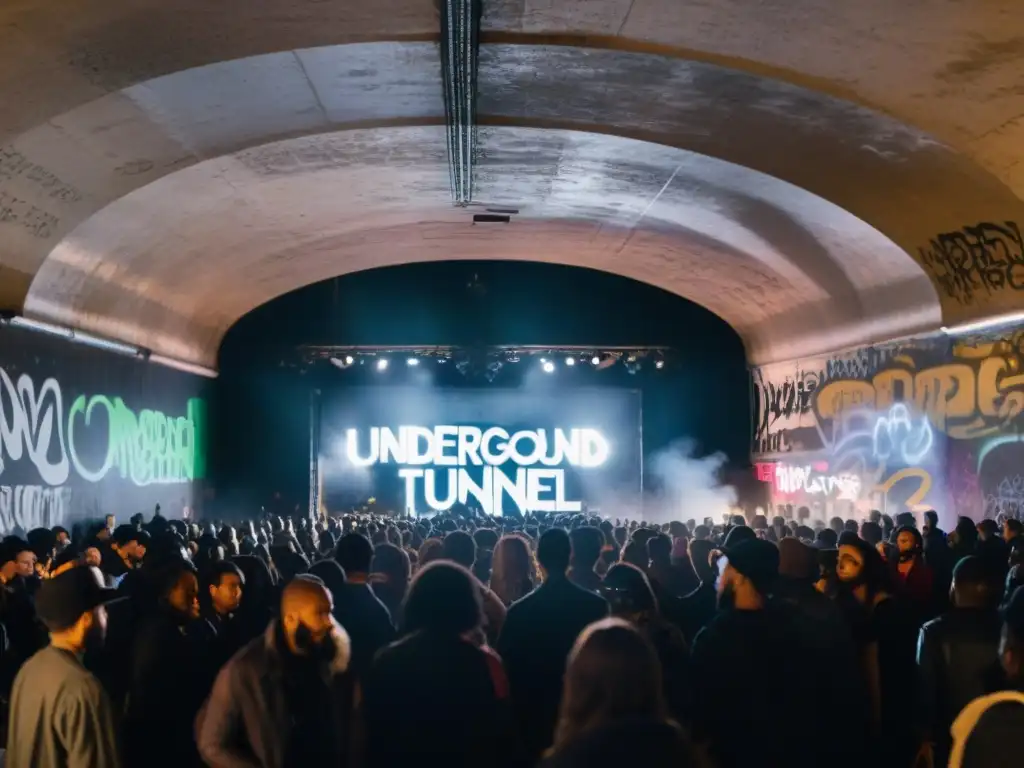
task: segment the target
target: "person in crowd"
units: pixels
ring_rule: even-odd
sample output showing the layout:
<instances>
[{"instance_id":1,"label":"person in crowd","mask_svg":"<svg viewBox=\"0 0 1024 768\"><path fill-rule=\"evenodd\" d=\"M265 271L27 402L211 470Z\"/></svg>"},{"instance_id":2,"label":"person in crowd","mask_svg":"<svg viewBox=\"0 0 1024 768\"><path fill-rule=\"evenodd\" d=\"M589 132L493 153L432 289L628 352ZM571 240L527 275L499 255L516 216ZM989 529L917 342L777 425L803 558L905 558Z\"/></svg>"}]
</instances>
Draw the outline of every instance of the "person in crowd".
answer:
<instances>
[{"instance_id":1,"label":"person in crowd","mask_svg":"<svg viewBox=\"0 0 1024 768\"><path fill-rule=\"evenodd\" d=\"M837 564L837 598L850 624L864 676L868 683L877 748L883 765L903 766L912 760L917 744L917 735L906 719L906 713L912 711L916 703L917 670L915 653L918 622L916 611L904 609L901 601L888 590L889 571L875 548L862 540L840 546Z\"/></svg>"},{"instance_id":2,"label":"person in crowd","mask_svg":"<svg viewBox=\"0 0 1024 768\"><path fill-rule=\"evenodd\" d=\"M373 592L369 584L373 555L373 546L368 538L358 533L350 533L340 538L335 554L335 559L345 572L346 586L342 595L338 596L334 608L334 616L345 629L351 640L352 651L351 668L358 680L368 670L375 654L382 648L395 639L396 631L389 610Z\"/></svg>"},{"instance_id":3,"label":"person in crowd","mask_svg":"<svg viewBox=\"0 0 1024 768\"><path fill-rule=\"evenodd\" d=\"M628 623L620 619L610 618L591 624L580 635L569 656L553 744L541 768L592 768L600 766L642 765L649 768L687 768L698 765L697 757L686 735L671 718L662 690L662 675L657 655L649 642ZM631 566L617 565L610 570Z\"/></svg>"},{"instance_id":4,"label":"person in crowd","mask_svg":"<svg viewBox=\"0 0 1024 768\"><path fill-rule=\"evenodd\" d=\"M648 540L647 547L650 564L647 574L659 599L669 598L678 599L688 594L697 587L697 581L684 553L682 564L675 564L673 553L673 539L661 532Z\"/></svg>"},{"instance_id":5,"label":"person in crowd","mask_svg":"<svg viewBox=\"0 0 1024 768\"><path fill-rule=\"evenodd\" d=\"M272 617L275 587L271 571L267 563L260 558L252 555L241 555L231 560L243 574L243 586L240 604L233 617L232 624L238 642L244 644L262 634Z\"/></svg>"},{"instance_id":6,"label":"person in crowd","mask_svg":"<svg viewBox=\"0 0 1024 768\"><path fill-rule=\"evenodd\" d=\"M509 686L500 660L490 648L478 646L472 639L483 629L482 597L477 579L464 567L453 562L439 560L420 570L411 584L403 614L402 638L381 651L363 682L367 768L387 768L424 763L462 768L517 766L522 762L509 704Z\"/></svg>"},{"instance_id":7,"label":"person in crowd","mask_svg":"<svg viewBox=\"0 0 1024 768\"><path fill-rule=\"evenodd\" d=\"M390 543L383 543L375 547L371 564L373 592L385 606L396 623L401 611L401 606L407 594L411 577L411 564L407 553L401 546Z\"/></svg>"},{"instance_id":8,"label":"person in crowd","mask_svg":"<svg viewBox=\"0 0 1024 768\"><path fill-rule=\"evenodd\" d=\"M602 579L596 570L605 542L604 534L597 528L589 526L583 526L570 531L570 538L572 554L568 578L575 585L592 592L599 593Z\"/></svg>"},{"instance_id":9,"label":"person in crowd","mask_svg":"<svg viewBox=\"0 0 1024 768\"><path fill-rule=\"evenodd\" d=\"M852 666L856 664L856 650L853 643L853 637L842 610L836 603L815 586L820 576L819 553L813 548L794 538L787 538L779 542L779 576L774 586L773 594L776 599L788 602L798 608L803 617L814 627L814 631L831 650L836 660L845 660L846 664ZM867 689L862 687L861 695L866 697Z\"/></svg>"},{"instance_id":10,"label":"person in crowd","mask_svg":"<svg viewBox=\"0 0 1024 768\"><path fill-rule=\"evenodd\" d=\"M974 522L971 518L960 516L957 520L956 528L948 537L952 553L952 559L954 563L967 556L976 554L978 542L978 531Z\"/></svg>"},{"instance_id":11,"label":"person in crowd","mask_svg":"<svg viewBox=\"0 0 1024 768\"><path fill-rule=\"evenodd\" d=\"M533 590L535 583L535 566L529 544L521 534L506 534L500 538L493 550L490 588L507 608Z\"/></svg>"},{"instance_id":12,"label":"person in crowd","mask_svg":"<svg viewBox=\"0 0 1024 768\"><path fill-rule=\"evenodd\" d=\"M123 524L113 531L107 556L103 558L102 570L112 579L115 587L119 585L126 574L140 565L144 558L149 540L149 534L129 524Z\"/></svg>"},{"instance_id":13,"label":"person in crowd","mask_svg":"<svg viewBox=\"0 0 1024 768\"><path fill-rule=\"evenodd\" d=\"M444 546L442 538L431 537L424 540L417 553L417 565L421 568L434 561L444 558Z\"/></svg>"},{"instance_id":14,"label":"person in crowd","mask_svg":"<svg viewBox=\"0 0 1024 768\"><path fill-rule=\"evenodd\" d=\"M474 564L473 573L482 584L488 584L491 576L493 553L499 539L499 533L492 528L482 527L473 532L473 538L476 545L476 551L477 555Z\"/></svg>"},{"instance_id":15,"label":"person in crowd","mask_svg":"<svg viewBox=\"0 0 1024 768\"><path fill-rule=\"evenodd\" d=\"M210 630L212 639L211 650L213 657L211 668L215 672L245 643L239 633L236 615L241 605L245 581L242 571L234 562L222 561L212 565L204 576L206 599L201 602L201 613Z\"/></svg>"},{"instance_id":16,"label":"person in crowd","mask_svg":"<svg viewBox=\"0 0 1024 768\"><path fill-rule=\"evenodd\" d=\"M106 588L99 570L80 565L46 581L37 593L35 605L40 619L49 631L49 644L25 663L15 679L11 699L4 765L8 768L118 768L121 764L114 709L101 684L83 665L81 659L87 648L102 644L106 625L105 603L116 598L116 592Z\"/></svg>"},{"instance_id":17,"label":"person in crowd","mask_svg":"<svg viewBox=\"0 0 1024 768\"><path fill-rule=\"evenodd\" d=\"M720 611L694 640L692 659L694 737L706 747L717 768L742 768L753 765L801 767L819 766L826 754L828 764L854 764L851 750L830 754L832 710L837 709L843 696L815 673L830 660L793 605L770 599L779 571L779 550L772 542L744 537L734 546L727 548L717 562L719 573L717 593ZM786 717L801 723L802 738L795 739L771 717L770 712L787 712ZM801 649L800 659L794 660L791 651Z\"/></svg>"},{"instance_id":18,"label":"person in crowd","mask_svg":"<svg viewBox=\"0 0 1024 768\"><path fill-rule=\"evenodd\" d=\"M1024 524L1018 518L1008 517L1003 521L1003 540L1009 545L1024 533Z\"/></svg>"},{"instance_id":19,"label":"person in crowd","mask_svg":"<svg viewBox=\"0 0 1024 768\"><path fill-rule=\"evenodd\" d=\"M1009 768L1020 765L1019 735L1024 731L1024 589L1017 589L1004 611L998 655L1005 677L1001 690L974 699L959 713L951 728L951 742L949 768Z\"/></svg>"},{"instance_id":20,"label":"person in crowd","mask_svg":"<svg viewBox=\"0 0 1024 768\"><path fill-rule=\"evenodd\" d=\"M452 531L445 536L443 544L444 557L460 565L472 573L476 557L476 544L472 536L463 531ZM481 582L480 586L485 619L484 626L484 634L488 642L493 645L499 636L506 617L506 607L498 596L489 588Z\"/></svg>"},{"instance_id":21,"label":"person in crowd","mask_svg":"<svg viewBox=\"0 0 1024 768\"><path fill-rule=\"evenodd\" d=\"M950 748L950 729L955 718L966 705L998 685L997 662L1002 620L997 609L1000 587L998 577L981 557L969 556L959 562L953 572L952 591L953 608L925 625L920 630L917 651L919 678L919 705L916 709L923 743L923 755L935 765L947 765Z\"/></svg>"},{"instance_id":22,"label":"person in crowd","mask_svg":"<svg viewBox=\"0 0 1024 768\"><path fill-rule=\"evenodd\" d=\"M510 607L497 647L508 674L513 704L529 758L534 759L550 746L562 689L562 676L566 658L580 632L589 624L607 616L610 607L602 597L574 585L566 578L571 558L571 546L568 534L562 529L552 528L540 536L536 556L544 579L542 585Z\"/></svg>"},{"instance_id":23,"label":"person in crowd","mask_svg":"<svg viewBox=\"0 0 1024 768\"><path fill-rule=\"evenodd\" d=\"M157 599L156 611L144 621L134 640L129 662L131 671L125 718L125 765L143 768L187 768L200 765L194 742L193 727L194 719L207 693L210 680L210 649L209 636L200 623L199 585L194 568L185 559L159 566L151 576Z\"/></svg>"},{"instance_id":24,"label":"person in crowd","mask_svg":"<svg viewBox=\"0 0 1024 768\"><path fill-rule=\"evenodd\" d=\"M681 627L687 642L691 644L696 635L711 619L715 614L717 598L716 593L715 574L710 561L712 550L712 543L707 539L695 538L688 543L689 559L699 586L683 597L680 605Z\"/></svg>"},{"instance_id":25,"label":"person in crowd","mask_svg":"<svg viewBox=\"0 0 1024 768\"><path fill-rule=\"evenodd\" d=\"M263 635L251 641L220 670L211 692L196 720L196 739L201 757L211 768L284 768L292 766L336 766L346 768L352 763L356 740L353 736L352 716L356 695L355 682L349 671L352 647L347 634L332 615L332 597L324 584L314 576L306 574L295 577L281 592L279 618L271 622Z\"/></svg>"},{"instance_id":26,"label":"person in crowd","mask_svg":"<svg viewBox=\"0 0 1024 768\"><path fill-rule=\"evenodd\" d=\"M689 722L691 705L690 651L682 631L662 615L658 600L646 574L638 568L621 562L610 568L603 581L601 593L609 603L611 615L628 621L636 627L657 653L663 678L663 686L670 713L677 722L684 724Z\"/></svg>"},{"instance_id":27,"label":"person in crowd","mask_svg":"<svg viewBox=\"0 0 1024 768\"><path fill-rule=\"evenodd\" d=\"M926 563L923 556L923 536L914 526L905 525L896 530L897 559L890 563L890 580L899 596L918 613L919 618L924 619L930 615L935 600L933 571Z\"/></svg>"}]
</instances>

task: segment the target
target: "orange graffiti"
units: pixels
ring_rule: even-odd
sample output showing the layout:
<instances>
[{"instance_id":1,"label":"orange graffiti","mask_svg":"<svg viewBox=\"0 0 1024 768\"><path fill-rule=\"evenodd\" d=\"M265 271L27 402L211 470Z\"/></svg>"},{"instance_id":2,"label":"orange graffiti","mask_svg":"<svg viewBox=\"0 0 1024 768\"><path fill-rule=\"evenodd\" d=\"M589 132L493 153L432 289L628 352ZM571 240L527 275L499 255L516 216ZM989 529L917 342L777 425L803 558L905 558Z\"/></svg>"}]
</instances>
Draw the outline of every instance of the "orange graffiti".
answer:
<instances>
[{"instance_id":1,"label":"orange graffiti","mask_svg":"<svg viewBox=\"0 0 1024 768\"><path fill-rule=\"evenodd\" d=\"M1024 333L1017 333L1012 340L974 345L958 344L953 347L954 362L918 370L906 354L893 359L898 365L879 372L869 381L844 379L832 381L818 389L814 405L817 417L822 421L832 420L845 412L856 409L883 410L902 401L928 417L934 427L955 439L971 439L1001 432L1024 412Z\"/></svg>"},{"instance_id":2,"label":"orange graffiti","mask_svg":"<svg viewBox=\"0 0 1024 768\"><path fill-rule=\"evenodd\" d=\"M904 480L915 478L919 480L919 488L906 500L905 504L908 508L912 508L922 503L932 486L932 477L926 470L919 468L906 468L895 473L884 482L876 486L876 491L886 495L896 485Z\"/></svg>"}]
</instances>

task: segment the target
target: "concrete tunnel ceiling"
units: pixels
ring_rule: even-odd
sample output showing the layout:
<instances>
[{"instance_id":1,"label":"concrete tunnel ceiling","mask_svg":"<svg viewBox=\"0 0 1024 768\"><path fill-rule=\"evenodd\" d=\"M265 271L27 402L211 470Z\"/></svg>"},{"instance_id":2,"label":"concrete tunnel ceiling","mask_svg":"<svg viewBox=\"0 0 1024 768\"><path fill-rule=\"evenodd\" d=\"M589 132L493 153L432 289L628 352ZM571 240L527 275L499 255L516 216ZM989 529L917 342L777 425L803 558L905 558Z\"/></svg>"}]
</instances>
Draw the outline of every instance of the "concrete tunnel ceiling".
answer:
<instances>
[{"instance_id":1,"label":"concrete tunnel ceiling","mask_svg":"<svg viewBox=\"0 0 1024 768\"><path fill-rule=\"evenodd\" d=\"M320 279L376 266L437 259L503 258L581 264L653 283L708 307L738 329L752 363L781 361L1012 311L1024 305L1024 254L1016 222L1024 221L1024 18L1008 0L965 11L956 3L925 7L866 0L846 9L826 0L744 3L737 0L485 0L479 78L479 149L474 201L519 209L509 225L472 225L473 208L453 208L448 186L437 13L433 0L302 2L294 0L183 0L170 8L151 0L16 0L0 9L0 248L0 308L127 341L184 361L214 367L221 337L241 315L277 295Z\"/></svg>"}]
</instances>

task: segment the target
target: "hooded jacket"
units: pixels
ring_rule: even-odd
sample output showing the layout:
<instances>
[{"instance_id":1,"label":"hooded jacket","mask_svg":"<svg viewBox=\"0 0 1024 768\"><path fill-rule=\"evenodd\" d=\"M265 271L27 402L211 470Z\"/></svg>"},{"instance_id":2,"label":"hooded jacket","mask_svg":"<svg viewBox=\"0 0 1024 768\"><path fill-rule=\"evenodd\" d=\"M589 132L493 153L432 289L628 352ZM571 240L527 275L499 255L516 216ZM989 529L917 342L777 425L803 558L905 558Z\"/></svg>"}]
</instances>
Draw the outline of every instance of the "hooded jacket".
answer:
<instances>
[{"instance_id":1,"label":"hooded jacket","mask_svg":"<svg viewBox=\"0 0 1024 768\"><path fill-rule=\"evenodd\" d=\"M286 663L278 644L278 621L273 621L265 633L242 648L220 671L209 698L197 717L196 740L201 757L212 768L285 768L292 723L285 687ZM321 676L333 700L334 736L331 755L323 755L323 765L344 766L349 764L352 707L354 699L354 681L348 670L351 659L351 645L348 633L336 621L330 636L336 646L333 660L321 670Z\"/></svg>"}]
</instances>

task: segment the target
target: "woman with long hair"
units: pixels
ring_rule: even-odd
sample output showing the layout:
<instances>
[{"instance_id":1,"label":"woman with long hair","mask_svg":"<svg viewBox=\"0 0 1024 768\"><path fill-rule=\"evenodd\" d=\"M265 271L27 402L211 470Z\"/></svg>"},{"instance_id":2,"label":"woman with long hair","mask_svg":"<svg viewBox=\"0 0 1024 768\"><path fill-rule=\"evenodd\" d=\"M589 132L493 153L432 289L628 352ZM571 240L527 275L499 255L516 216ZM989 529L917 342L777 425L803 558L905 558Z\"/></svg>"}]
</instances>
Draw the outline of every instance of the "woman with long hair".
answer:
<instances>
[{"instance_id":1,"label":"woman with long hair","mask_svg":"<svg viewBox=\"0 0 1024 768\"><path fill-rule=\"evenodd\" d=\"M858 649L870 699L872 717L879 740L878 746L880 765L907 765L913 760L913 730L904 727L904 715L913 708L916 697L916 642L918 625L902 601L893 596L886 566L881 556L871 544L859 538L845 542L839 547L836 572L837 580L837 599L848 620Z\"/></svg>"},{"instance_id":2,"label":"woman with long hair","mask_svg":"<svg viewBox=\"0 0 1024 768\"><path fill-rule=\"evenodd\" d=\"M441 561L428 564L412 580L402 611L402 638L379 651L363 683L363 709L366 731L367 767L378 768L412 765L424 762L456 768L474 768L485 765L503 768L517 766L518 741L512 727L508 682L499 657L487 648L478 646L474 640L482 631L483 613L479 583L469 571L453 562Z\"/></svg>"},{"instance_id":3,"label":"woman with long hair","mask_svg":"<svg viewBox=\"0 0 1024 768\"><path fill-rule=\"evenodd\" d=\"M493 551L490 587L506 607L533 591L536 570L528 542L522 536L512 534L501 537Z\"/></svg>"},{"instance_id":4,"label":"woman with long hair","mask_svg":"<svg viewBox=\"0 0 1024 768\"><path fill-rule=\"evenodd\" d=\"M621 618L608 618L590 625L582 632L569 656L554 742L543 764L544 768L574 768L580 766L621 765L628 754L630 761L647 766L684 768L697 762L685 733L670 719L662 688L662 672L655 650L636 628ZM643 734L639 740L633 736Z\"/></svg>"},{"instance_id":5,"label":"woman with long hair","mask_svg":"<svg viewBox=\"0 0 1024 768\"><path fill-rule=\"evenodd\" d=\"M601 594L608 600L613 616L626 620L646 638L655 650L661 667L663 687L670 714L679 723L688 724L691 711L691 698L690 654L689 647L681 630L663 617L653 589L646 574L635 566L625 563L618 563L609 569L602 584Z\"/></svg>"}]
</instances>

